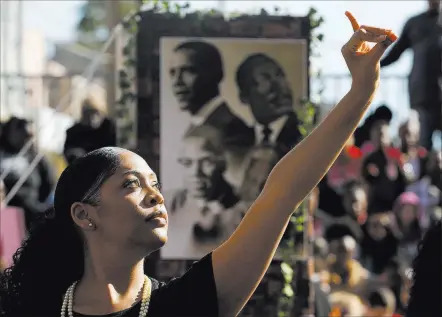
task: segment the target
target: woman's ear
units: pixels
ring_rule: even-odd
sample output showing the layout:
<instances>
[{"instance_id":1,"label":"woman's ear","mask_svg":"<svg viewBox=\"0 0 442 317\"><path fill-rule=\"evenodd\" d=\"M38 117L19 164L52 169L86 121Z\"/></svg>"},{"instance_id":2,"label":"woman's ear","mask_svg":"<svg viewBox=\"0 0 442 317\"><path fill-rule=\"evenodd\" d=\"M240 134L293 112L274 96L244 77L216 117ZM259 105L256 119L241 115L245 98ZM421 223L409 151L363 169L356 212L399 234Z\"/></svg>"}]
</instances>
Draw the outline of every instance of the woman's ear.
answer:
<instances>
[{"instance_id":1,"label":"woman's ear","mask_svg":"<svg viewBox=\"0 0 442 317\"><path fill-rule=\"evenodd\" d=\"M75 224L81 228L85 230L91 230L96 228L96 224L95 224L90 216L87 211L88 207L86 204L82 203L74 203L71 207L71 216Z\"/></svg>"}]
</instances>

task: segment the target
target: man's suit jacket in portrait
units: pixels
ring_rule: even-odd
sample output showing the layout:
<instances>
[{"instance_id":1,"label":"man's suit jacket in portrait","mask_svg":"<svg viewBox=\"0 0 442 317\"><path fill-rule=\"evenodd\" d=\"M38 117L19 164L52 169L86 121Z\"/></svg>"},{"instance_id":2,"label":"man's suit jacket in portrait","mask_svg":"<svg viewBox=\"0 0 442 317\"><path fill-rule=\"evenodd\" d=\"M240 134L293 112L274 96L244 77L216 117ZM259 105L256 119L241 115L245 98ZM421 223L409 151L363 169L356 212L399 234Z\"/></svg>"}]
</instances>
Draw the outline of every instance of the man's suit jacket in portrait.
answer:
<instances>
[{"instance_id":1,"label":"man's suit jacket in portrait","mask_svg":"<svg viewBox=\"0 0 442 317\"><path fill-rule=\"evenodd\" d=\"M299 121L297 117L296 113L293 112L280 118L269 124L268 128L272 131L269 140L270 145L274 147L279 154L279 158L281 158L291 150L302 139L302 135L299 131ZM255 137L256 145L260 145L262 142L263 136L263 126L259 124L255 124Z\"/></svg>"},{"instance_id":2,"label":"man's suit jacket in portrait","mask_svg":"<svg viewBox=\"0 0 442 317\"><path fill-rule=\"evenodd\" d=\"M197 113L192 117L190 126L188 132L194 127L204 125L209 125L217 129L222 133L223 145L229 148L248 148L254 145L254 133L253 128L247 126L247 124L240 118L233 114L226 102L219 96L209 102Z\"/></svg>"}]
</instances>

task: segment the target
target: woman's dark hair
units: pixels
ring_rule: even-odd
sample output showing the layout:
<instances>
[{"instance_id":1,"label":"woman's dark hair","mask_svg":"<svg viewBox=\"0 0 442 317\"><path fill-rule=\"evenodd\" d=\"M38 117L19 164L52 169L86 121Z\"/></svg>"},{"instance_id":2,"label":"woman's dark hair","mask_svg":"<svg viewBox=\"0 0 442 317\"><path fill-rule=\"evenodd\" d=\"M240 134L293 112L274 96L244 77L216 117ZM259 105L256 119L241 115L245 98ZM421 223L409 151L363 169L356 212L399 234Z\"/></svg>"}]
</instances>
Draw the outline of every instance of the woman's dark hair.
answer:
<instances>
[{"instance_id":1,"label":"woman's dark hair","mask_svg":"<svg viewBox=\"0 0 442 317\"><path fill-rule=\"evenodd\" d=\"M59 314L62 303L62 298L68 287L82 276L84 267L84 241L71 216L70 210L73 203L80 202L96 205L99 201L99 191L102 184L113 174L120 165L120 154L122 150L118 148L107 147L93 151L76 160L64 170L56 186L54 201L54 206L36 226L31 229L28 237L17 251L13 257L13 265L0 276L0 311L6 316L51 316Z\"/></svg>"},{"instance_id":2,"label":"woman's dark hair","mask_svg":"<svg viewBox=\"0 0 442 317\"><path fill-rule=\"evenodd\" d=\"M350 191L354 189L361 189L366 190L366 184L361 180L351 179L343 184L343 187L344 191Z\"/></svg>"},{"instance_id":3,"label":"woman's dark hair","mask_svg":"<svg viewBox=\"0 0 442 317\"><path fill-rule=\"evenodd\" d=\"M441 302L442 294L442 256L441 252L442 248L442 225L440 220L435 226L429 229L419 244L418 253L413 263L413 284L410 291L410 297L407 309L406 317L433 317L442 316L442 306Z\"/></svg>"},{"instance_id":4,"label":"woman's dark hair","mask_svg":"<svg viewBox=\"0 0 442 317\"><path fill-rule=\"evenodd\" d=\"M2 126L0 136L0 148L9 152L14 153L18 151L11 142L11 136L15 131L20 130L26 130L26 126L30 123L27 120L15 117L11 117L6 123L2 124Z\"/></svg>"}]
</instances>

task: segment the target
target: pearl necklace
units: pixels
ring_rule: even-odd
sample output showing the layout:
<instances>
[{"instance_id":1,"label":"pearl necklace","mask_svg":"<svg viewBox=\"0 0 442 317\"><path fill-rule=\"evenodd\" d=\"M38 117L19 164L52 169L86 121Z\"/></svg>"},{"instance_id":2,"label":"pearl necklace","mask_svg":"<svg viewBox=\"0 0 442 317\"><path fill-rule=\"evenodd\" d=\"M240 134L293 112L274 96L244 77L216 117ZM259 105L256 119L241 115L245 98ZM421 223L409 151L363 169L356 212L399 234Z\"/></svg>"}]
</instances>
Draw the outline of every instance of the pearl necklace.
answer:
<instances>
[{"instance_id":1,"label":"pearl necklace","mask_svg":"<svg viewBox=\"0 0 442 317\"><path fill-rule=\"evenodd\" d=\"M146 317L149 307L151 296L152 287L151 280L146 276L144 276L144 281L142 289L141 308L140 307L139 317ZM76 281L68 288L64 296L61 311L61 317L66 317L66 311L68 316L69 317L73 317L73 300L75 288L78 282Z\"/></svg>"}]
</instances>

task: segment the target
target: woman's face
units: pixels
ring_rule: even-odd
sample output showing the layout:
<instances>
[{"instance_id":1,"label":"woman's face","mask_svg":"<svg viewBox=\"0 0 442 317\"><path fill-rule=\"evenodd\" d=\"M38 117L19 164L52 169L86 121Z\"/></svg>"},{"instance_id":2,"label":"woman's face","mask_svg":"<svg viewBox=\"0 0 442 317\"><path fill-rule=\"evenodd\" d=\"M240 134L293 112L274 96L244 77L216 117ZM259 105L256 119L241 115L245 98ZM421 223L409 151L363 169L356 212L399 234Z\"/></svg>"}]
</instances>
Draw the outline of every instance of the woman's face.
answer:
<instances>
[{"instance_id":1,"label":"woman's face","mask_svg":"<svg viewBox=\"0 0 442 317\"><path fill-rule=\"evenodd\" d=\"M416 207L407 203L400 208L399 215L398 215L402 224L405 225L409 225L414 221L416 220Z\"/></svg>"},{"instance_id":2,"label":"woman's face","mask_svg":"<svg viewBox=\"0 0 442 317\"><path fill-rule=\"evenodd\" d=\"M390 143L389 126L387 122L383 121L377 121L373 126L370 132L370 137L371 141L380 146L388 146Z\"/></svg>"},{"instance_id":3,"label":"woman's face","mask_svg":"<svg viewBox=\"0 0 442 317\"><path fill-rule=\"evenodd\" d=\"M402 144L404 145L413 146L417 144L419 140L419 129L415 124L414 126L408 123L403 128L400 135Z\"/></svg>"},{"instance_id":4,"label":"woman's face","mask_svg":"<svg viewBox=\"0 0 442 317\"><path fill-rule=\"evenodd\" d=\"M368 232L369 234L374 240L379 241L383 239L387 236L387 231L385 227L380 220L375 218L372 218L368 220L367 225Z\"/></svg>"},{"instance_id":5,"label":"woman's face","mask_svg":"<svg viewBox=\"0 0 442 317\"><path fill-rule=\"evenodd\" d=\"M367 208L368 204L367 199L367 194L363 188L353 188L345 193L343 201L347 213L361 224L364 224L367 218Z\"/></svg>"},{"instance_id":6,"label":"woman's face","mask_svg":"<svg viewBox=\"0 0 442 317\"><path fill-rule=\"evenodd\" d=\"M168 220L163 197L160 191L158 178L145 161L139 156L129 151L125 151L120 154L121 164L114 174L103 184L100 190L100 200L97 207L92 207L91 217L100 236L100 240L113 247L120 247L130 250L142 250L142 252L152 252L163 246L167 241ZM151 220L147 218L157 211L159 216Z\"/></svg>"}]
</instances>

